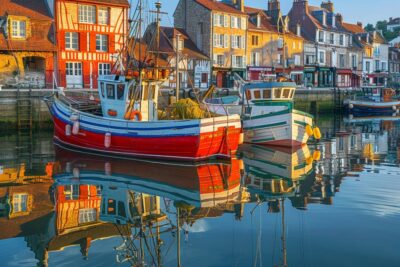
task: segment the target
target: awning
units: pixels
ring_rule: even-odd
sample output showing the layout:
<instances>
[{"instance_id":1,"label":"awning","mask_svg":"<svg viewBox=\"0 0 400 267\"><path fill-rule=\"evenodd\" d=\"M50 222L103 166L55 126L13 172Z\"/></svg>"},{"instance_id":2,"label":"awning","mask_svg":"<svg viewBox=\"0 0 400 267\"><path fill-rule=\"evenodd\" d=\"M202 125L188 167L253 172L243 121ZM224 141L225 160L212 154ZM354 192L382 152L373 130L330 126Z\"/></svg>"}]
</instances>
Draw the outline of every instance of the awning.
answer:
<instances>
[{"instance_id":1,"label":"awning","mask_svg":"<svg viewBox=\"0 0 400 267\"><path fill-rule=\"evenodd\" d=\"M348 75L352 75L353 73L354 72L350 69L337 69L336 72L338 74Z\"/></svg>"},{"instance_id":2,"label":"awning","mask_svg":"<svg viewBox=\"0 0 400 267\"><path fill-rule=\"evenodd\" d=\"M248 69L249 71L253 71L268 72L272 72L273 70L273 68L271 67L265 67L259 66L253 67L255 66L249 66Z\"/></svg>"}]
</instances>

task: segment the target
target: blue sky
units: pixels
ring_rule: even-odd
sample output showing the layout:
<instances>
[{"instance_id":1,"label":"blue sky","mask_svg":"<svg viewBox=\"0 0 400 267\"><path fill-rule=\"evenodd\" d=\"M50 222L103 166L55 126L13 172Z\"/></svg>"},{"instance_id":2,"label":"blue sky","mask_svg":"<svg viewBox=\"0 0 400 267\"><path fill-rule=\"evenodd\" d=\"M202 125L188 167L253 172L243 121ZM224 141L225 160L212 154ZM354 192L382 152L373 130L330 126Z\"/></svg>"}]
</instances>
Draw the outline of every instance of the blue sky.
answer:
<instances>
[{"instance_id":1,"label":"blue sky","mask_svg":"<svg viewBox=\"0 0 400 267\"><path fill-rule=\"evenodd\" d=\"M335 7L337 13L342 13L346 22L354 23L361 20L364 24L371 23L375 24L379 20L387 19L390 17L394 17L399 16L400 4L400 0L333 0ZM160 0L163 4L163 8L165 11L170 13L170 19L164 19L164 24L170 24L172 20L172 15L179 0ZM246 5L262 8L266 8L268 0L246 0ZM281 5L285 14L288 12L292 4L292 0L281 0ZM320 5L322 0L309 0L310 5ZM150 3L154 3L154 0L149 0ZM133 0L133 4L138 1Z\"/></svg>"}]
</instances>

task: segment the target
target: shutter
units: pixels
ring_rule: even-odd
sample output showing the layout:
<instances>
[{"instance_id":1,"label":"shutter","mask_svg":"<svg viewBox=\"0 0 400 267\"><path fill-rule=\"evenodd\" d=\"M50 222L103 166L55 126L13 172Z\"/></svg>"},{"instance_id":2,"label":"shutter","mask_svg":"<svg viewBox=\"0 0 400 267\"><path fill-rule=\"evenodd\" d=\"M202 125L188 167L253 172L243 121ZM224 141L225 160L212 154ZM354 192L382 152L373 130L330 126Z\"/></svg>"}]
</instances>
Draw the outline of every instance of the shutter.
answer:
<instances>
[{"instance_id":1,"label":"shutter","mask_svg":"<svg viewBox=\"0 0 400 267\"><path fill-rule=\"evenodd\" d=\"M217 47L217 35L218 34L214 33L214 40L213 38L214 43L213 41L214 47Z\"/></svg>"},{"instance_id":2,"label":"shutter","mask_svg":"<svg viewBox=\"0 0 400 267\"><path fill-rule=\"evenodd\" d=\"M219 24L219 15L218 14L214 14L214 26L218 26Z\"/></svg>"},{"instance_id":3,"label":"shutter","mask_svg":"<svg viewBox=\"0 0 400 267\"><path fill-rule=\"evenodd\" d=\"M243 58L243 64L242 68L243 68L247 66L247 59L244 55L242 58Z\"/></svg>"},{"instance_id":4,"label":"shutter","mask_svg":"<svg viewBox=\"0 0 400 267\"><path fill-rule=\"evenodd\" d=\"M96 50L96 33L92 33L91 31L89 38L90 38L89 47L91 52L95 52Z\"/></svg>"},{"instance_id":5,"label":"shutter","mask_svg":"<svg viewBox=\"0 0 400 267\"><path fill-rule=\"evenodd\" d=\"M215 64L219 63L217 61L217 54L213 54L214 65Z\"/></svg>"},{"instance_id":6,"label":"shutter","mask_svg":"<svg viewBox=\"0 0 400 267\"><path fill-rule=\"evenodd\" d=\"M241 19L241 29L245 30L246 28L246 19L247 18L243 17Z\"/></svg>"},{"instance_id":7,"label":"shutter","mask_svg":"<svg viewBox=\"0 0 400 267\"><path fill-rule=\"evenodd\" d=\"M230 40L228 40L229 38L229 37L226 33L224 36L224 47L227 48L229 47L228 41Z\"/></svg>"},{"instance_id":8,"label":"shutter","mask_svg":"<svg viewBox=\"0 0 400 267\"><path fill-rule=\"evenodd\" d=\"M59 44L58 44L61 51L65 50L66 46L65 33L64 31L60 31L59 34Z\"/></svg>"},{"instance_id":9,"label":"shutter","mask_svg":"<svg viewBox=\"0 0 400 267\"><path fill-rule=\"evenodd\" d=\"M231 57L231 65L232 67L236 67L235 57L233 54Z\"/></svg>"},{"instance_id":10,"label":"shutter","mask_svg":"<svg viewBox=\"0 0 400 267\"><path fill-rule=\"evenodd\" d=\"M108 37L108 49L109 53L115 53L115 36L114 34L110 34Z\"/></svg>"},{"instance_id":11,"label":"shutter","mask_svg":"<svg viewBox=\"0 0 400 267\"><path fill-rule=\"evenodd\" d=\"M230 20L231 18L231 28L234 28L234 16L231 16Z\"/></svg>"},{"instance_id":12,"label":"shutter","mask_svg":"<svg viewBox=\"0 0 400 267\"><path fill-rule=\"evenodd\" d=\"M80 32L78 36L79 40L79 50L82 51L87 51L87 33L85 32Z\"/></svg>"},{"instance_id":13,"label":"shutter","mask_svg":"<svg viewBox=\"0 0 400 267\"><path fill-rule=\"evenodd\" d=\"M224 15L224 27L229 27L229 16L228 15Z\"/></svg>"},{"instance_id":14,"label":"shutter","mask_svg":"<svg viewBox=\"0 0 400 267\"><path fill-rule=\"evenodd\" d=\"M245 37L243 36L241 36L240 40L241 38L241 48L244 49L245 49Z\"/></svg>"},{"instance_id":15,"label":"shutter","mask_svg":"<svg viewBox=\"0 0 400 267\"><path fill-rule=\"evenodd\" d=\"M234 41L235 35L231 35L231 47L234 48L235 48L235 39Z\"/></svg>"}]
</instances>

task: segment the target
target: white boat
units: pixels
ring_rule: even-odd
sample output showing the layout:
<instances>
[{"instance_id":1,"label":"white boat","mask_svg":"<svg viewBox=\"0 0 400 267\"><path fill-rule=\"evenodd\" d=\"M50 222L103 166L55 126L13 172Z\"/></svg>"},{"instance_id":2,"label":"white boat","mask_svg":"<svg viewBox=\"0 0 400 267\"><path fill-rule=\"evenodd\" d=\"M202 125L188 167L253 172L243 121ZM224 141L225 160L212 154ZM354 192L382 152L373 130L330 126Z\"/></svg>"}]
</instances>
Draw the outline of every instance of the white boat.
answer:
<instances>
[{"instance_id":1,"label":"white boat","mask_svg":"<svg viewBox=\"0 0 400 267\"><path fill-rule=\"evenodd\" d=\"M309 138L314 135L317 140L321 138L320 130L314 125L313 116L307 113L300 111L294 109L293 99L296 88L296 84L292 82L258 82L256 83L243 83L239 91L239 96L229 96L218 98L207 98L203 101L211 112L223 115L234 114L238 114L242 116L244 135L244 141L248 143L266 145L272 145L290 147L297 147L306 144Z\"/></svg>"}]
</instances>

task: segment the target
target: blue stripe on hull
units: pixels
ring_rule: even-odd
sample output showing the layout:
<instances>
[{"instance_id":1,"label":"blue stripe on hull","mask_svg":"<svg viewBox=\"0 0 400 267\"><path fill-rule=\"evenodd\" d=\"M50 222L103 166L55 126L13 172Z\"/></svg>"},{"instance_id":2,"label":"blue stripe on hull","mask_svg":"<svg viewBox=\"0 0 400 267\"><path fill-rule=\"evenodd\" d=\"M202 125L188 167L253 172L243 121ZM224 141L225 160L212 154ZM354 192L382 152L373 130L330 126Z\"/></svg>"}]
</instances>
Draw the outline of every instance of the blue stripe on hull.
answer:
<instances>
[{"instance_id":1,"label":"blue stripe on hull","mask_svg":"<svg viewBox=\"0 0 400 267\"><path fill-rule=\"evenodd\" d=\"M352 114L360 116L380 115L391 115L395 112L391 106L390 107L380 108L375 108L362 106L354 105L354 106L351 110L347 105L346 109L349 114Z\"/></svg>"}]
</instances>

